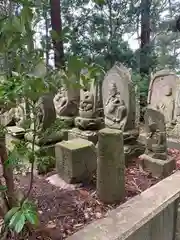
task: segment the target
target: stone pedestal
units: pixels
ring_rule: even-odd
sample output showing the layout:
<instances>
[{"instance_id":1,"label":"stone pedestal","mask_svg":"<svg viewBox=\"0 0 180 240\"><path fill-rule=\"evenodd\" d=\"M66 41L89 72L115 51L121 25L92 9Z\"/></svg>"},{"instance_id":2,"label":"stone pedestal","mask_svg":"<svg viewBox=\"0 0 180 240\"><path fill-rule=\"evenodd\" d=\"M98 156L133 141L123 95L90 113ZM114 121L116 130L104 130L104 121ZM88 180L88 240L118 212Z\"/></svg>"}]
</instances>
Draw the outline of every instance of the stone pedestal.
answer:
<instances>
[{"instance_id":1,"label":"stone pedestal","mask_svg":"<svg viewBox=\"0 0 180 240\"><path fill-rule=\"evenodd\" d=\"M63 129L59 131L58 132L52 133L48 135L46 134L44 137L42 134L42 137L36 137L35 142L38 146L41 146L54 144L63 140L67 140L68 138L68 131L67 129ZM25 134L25 139L31 143L33 142L33 136L32 132L30 132Z\"/></svg>"},{"instance_id":2,"label":"stone pedestal","mask_svg":"<svg viewBox=\"0 0 180 240\"><path fill-rule=\"evenodd\" d=\"M97 193L102 202L109 203L113 203L118 202L124 199L125 193L125 172L124 174L125 167L125 163L123 147L123 136L122 131L108 128L105 128L99 131L98 152L97 175Z\"/></svg>"},{"instance_id":3,"label":"stone pedestal","mask_svg":"<svg viewBox=\"0 0 180 240\"><path fill-rule=\"evenodd\" d=\"M102 126L103 120L104 119L100 117L92 118L88 118L76 117L75 120L75 126L79 128L79 129L86 130L96 130L101 128Z\"/></svg>"},{"instance_id":4,"label":"stone pedestal","mask_svg":"<svg viewBox=\"0 0 180 240\"><path fill-rule=\"evenodd\" d=\"M77 139L66 141L61 142L56 144L55 148L56 164L57 171L61 178L64 180L68 183L74 183L85 182L91 180L92 177L95 170L96 170L97 162L96 150L94 144L91 142L83 139L77 138Z\"/></svg>"},{"instance_id":5,"label":"stone pedestal","mask_svg":"<svg viewBox=\"0 0 180 240\"><path fill-rule=\"evenodd\" d=\"M68 140L71 140L77 138L81 138L92 142L96 145L98 141L98 131L82 130L81 130L77 128L74 128L68 131Z\"/></svg>"},{"instance_id":6,"label":"stone pedestal","mask_svg":"<svg viewBox=\"0 0 180 240\"><path fill-rule=\"evenodd\" d=\"M141 143L137 140L139 134L139 130L138 129L134 129L129 131L123 132L124 145L125 163L127 167L129 162L130 164L131 160L132 160L137 157L144 153L145 149L145 145Z\"/></svg>"},{"instance_id":7,"label":"stone pedestal","mask_svg":"<svg viewBox=\"0 0 180 240\"><path fill-rule=\"evenodd\" d=\"M61 126L62 124L62 128L70 128L74 126L74 121L75 117L63 116L57 116L57 120L56 118L57 124L58 122Z\"/></svg>"},{"instance_id":8,"label":"stone pedestal","mask_svg":"<svg viewBox=\"0 0 180 240\"><path fill-rule=\"evenodd\" d=\"M147 170L151 172L153 177L166 177L170 175L176 167L176 164L175 159L169 156L168 156L166 160L152 158L151 156L144 154L140 156L140 158L139 162L140 166L143 170Z\"/></svg>"}]
</instances>

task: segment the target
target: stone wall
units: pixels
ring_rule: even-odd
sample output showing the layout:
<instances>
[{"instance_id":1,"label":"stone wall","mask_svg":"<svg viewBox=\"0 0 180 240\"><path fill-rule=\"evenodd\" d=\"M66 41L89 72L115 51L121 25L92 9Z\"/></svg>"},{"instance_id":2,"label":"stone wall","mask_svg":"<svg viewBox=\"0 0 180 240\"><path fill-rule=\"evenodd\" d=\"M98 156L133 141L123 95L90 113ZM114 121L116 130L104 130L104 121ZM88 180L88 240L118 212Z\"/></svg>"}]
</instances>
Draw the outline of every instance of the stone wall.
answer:
<instances>
[{"instance_id":1,"label":"stone wall","mask_svg":"<svg viewBox=\"0 0 180 240\"><path fill-rule=\"evenodd\" d=\"M146 240L180 240L180 234L177 233L180 232L180 226L178 212L178 205L180 197L180 170L169 177L163 180L149 189L145 191L141 194L133 198L120 206L116 209L111 211L108 216L104 219L98 220L94 222L75 234L68 238L68 240Z\"/></svg>"}]
</instances>

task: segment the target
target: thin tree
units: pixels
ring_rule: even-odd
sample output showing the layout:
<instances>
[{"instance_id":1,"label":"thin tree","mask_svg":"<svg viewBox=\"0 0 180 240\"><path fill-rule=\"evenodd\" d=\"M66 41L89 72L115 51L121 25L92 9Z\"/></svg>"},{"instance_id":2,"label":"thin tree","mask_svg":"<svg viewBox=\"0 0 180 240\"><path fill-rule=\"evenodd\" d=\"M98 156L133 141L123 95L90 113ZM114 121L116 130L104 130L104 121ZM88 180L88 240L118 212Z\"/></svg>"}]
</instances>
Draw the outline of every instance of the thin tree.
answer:
<instances>
[{"instance_id":1,"label":"thin tree","mask_svg":"<svg viewBox=\"0 0 180 240\"><path fill-rule=\"evenodd\" d=\"M141 0L141 35L140 40L141 38L140 51L140 72L141 76L148 75L149 75L149 70L150 66L149 62L150 56L150 31L151 33L150 24L150 16L151 0Z\"/></svg>"},{"instance_id":2,"label":"thin tree","mask_svg":"<svg viewBox=\"0 0 180 240\"><path fill-rule=\"evenodd\" d=\"M54 56L55 66L56 68L60 68L64 66L64 52L62 36L61 37L62 32L62 28L61 11L61 5L60 0L50 0L51 14L51 20L52 30L56 32L58 34L59 38L57 39L53 39L54 52Z\"/></svg>"}]
</instances>

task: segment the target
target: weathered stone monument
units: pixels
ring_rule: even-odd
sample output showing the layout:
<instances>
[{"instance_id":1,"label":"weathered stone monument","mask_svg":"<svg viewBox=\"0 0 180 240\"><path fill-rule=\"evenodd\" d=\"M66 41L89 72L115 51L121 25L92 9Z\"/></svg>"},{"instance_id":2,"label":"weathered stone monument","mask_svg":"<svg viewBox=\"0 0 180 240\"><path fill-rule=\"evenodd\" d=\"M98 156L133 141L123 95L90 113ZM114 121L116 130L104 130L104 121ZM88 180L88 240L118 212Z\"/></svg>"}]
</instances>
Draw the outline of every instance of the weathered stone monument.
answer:
<instances>
[{"instance_id":1,"label":"weathered stone monument","mask_svg":"<svg viewBox=\"0 0 180 240\"><path fill-rule=\"evenodd\" d=\"M134 85L133 85L130 72L127 68L120 64L116 63L110 71L106 75L103 82L102 87L103 100L103 104L105 119L105 123L106 127L113 129L118 129L123 131L124 145L124 149L126 162L131 159L131 157L137 156L143 153L144 149L143 145L142 145L136 140L139 134L139 130L136 124L136 102Z\"/></svg>"},{"instance_id":2,"label":"weathered stone monument","mask_svg":"<svg viewBox=\"0 0 180 240\"><path fill-rule=\"evenodd\" d=\"M35 148L38 153L39 156L44 157L48 156L52 159L51 160L49 164L49 168L51 168L56 165L55 164L55 153L54 144L58 142L63 140L67 140L67 132L62 130L63 129L51 129L55 123L56 119L56 115L55 108L53 102L53 96L50 94L45 94L38 100L35 107L36 109L36 115L32 115L31 118L32 123L30 127L30 131L28 131L25 135L25 140L29 142L29 147L31 148L34 141L35 143ZM41 173L41 169L37 169L40 171ZM38 165L41 166L41 164Z\"/></svg>"},{"instance_id":3,"label":"weathered stone monument","mask_svg":"<svg viewBox=\"0 0 180 240\"><path fill-rule=\"evenodd\" d=\"M98 196L103 202L108 203L114 203L123 200L125 196L125 160L123 148L123 135L122 131L115 129L105 128L99 131L98 146L98 151L97 174L97 192Z\"/></svg>"},{"instance_id":4,"label":"weathered stone monument","mask_svg":"<svg viewBox=\"0 0 180 240\"><path fill-rule=\"evenodd\" d=\"M98 108L97 99L97 95L96 86L93 82L84 87L82 83L82 87L80 90L80 99L79 110L79 114L80 115L75 118L75 126L77 127L69 131L69 139L73 139L79 137L91 141L95 144L96 144L98 139L97 132L102 126L103 122L103 118L101 116L100 118L100 113Z\"/></svg>"},{"instance_id":5,"label":"weathered stone monument","mask_svg":"<svg viewBox=\"0 0 180 240\"><path fill-rule=\"evenodd\" d=\"M164 114L166 126L167 133L167 137L175 138L179 138L180 136L180 120L179 116L180 114L179 109L180 97L179 93L180 85L180 80L178 76L173 72L169 70L164 69L152 75L150 84L149 89L148 100L148 104L157 109L163 114Z\"/></svg>"},{"instance_id":6,"label":"weathered stone monument","mask_svg":"<svg viewBox=\"0 0 180 240\"><path fill-rule=\"evenodd\" d=\"M56 144L55 148L56 160L56 165L57 171L59 175L62 179L68 183L77 183L89 181L92 179L94 172L96 169L97 163L97 159L95 145L91 142L87 140L78 138L71 140L67 141L63 141Z\"/></svg>"},{"instance_id":7,"label":"weathered stone monument","mask_svg":"<svg viewBox=\"0 0 180 240\"><path fill-rule=\"evenodd\" d=\"M175 159L171 157L167 154L167 148L166 131L165 118L163 114L158 110L149 106L150 107L147 107L144 119L145 119L146 141L146 149L145 154L141 155L140 158L140 163L143 169L147 169L151 172L153 176L161 177L165 177L169 175L174 170L176 166Z\"/></svg>"}]
</instances>

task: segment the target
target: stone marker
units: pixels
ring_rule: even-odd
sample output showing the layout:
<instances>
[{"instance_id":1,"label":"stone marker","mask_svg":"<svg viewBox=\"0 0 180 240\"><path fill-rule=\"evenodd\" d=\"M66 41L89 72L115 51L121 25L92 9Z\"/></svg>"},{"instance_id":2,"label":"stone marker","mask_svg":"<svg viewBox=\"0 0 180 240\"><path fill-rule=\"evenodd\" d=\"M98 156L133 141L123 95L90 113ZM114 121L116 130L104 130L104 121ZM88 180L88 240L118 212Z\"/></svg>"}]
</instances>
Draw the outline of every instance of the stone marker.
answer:
<instances>
[{"instance_id":1,"label":"stone marker","mask_svg":"<svg viewBox=\"0 0 180 240\"><path fill-rule=\"evenodd\" d=\"M61 178L67 182L68 183L76 183L83 182L89 180L91 180L93 173L96 169L97 163L96 149L93 143L87 140L86 140L79 138L67 141L63 141L56 144L55 148L56 164L57 171Z\"/></svg>"},{"instance_id":2,"label":"stone marker","mask_svg":"<svg viewBox=\"0 0 180 240\"><path fill-rule=\"evenodd\" d=\"M56 119L56 115L55 108L53 102L53 96L50 94L45 94L37 101L36 108L36 116L31 116L32 118L32 123L30 127L33 130L34 128L33 120L35 119L36 124L35 126L36 130L35 147L36 152L39 157L37 158L38 162L37 165L38 171L39 173L43 173L47 172L52 169L55 165L55 143L56 143L63 140L67 140L67 132L63 130L55 130L53 129ZM33 135L33 131L31 131L25 134L25 140L29 142L28 147L32 149L34 136ZM43 158L47 158L46 164L46 168L42 165L41 160Z\"/></svg>"},{"instance_id":3,"label":"stone marker","mask_svg":"<svg viewBox=\"0 0 180 240\"><path fill-rule=\"evenodd\" d=\"M123 147L123 136L122 131L108 128L105 128L99 131L98 151L97 174L97 193L101 201L108 203L114 203L123 200L125 196L125 172L124 174L125 167L125 163Z\"/></svg>"},{"instance_id":4,"label":"stone marker","mask_svg":"<svg viewBox=\"0 0 180 240\"><path fill-rule=\"evenodd\" d=\"M169 156L168 157L167 150L166 129L165 123L164 116L161 112L156 109L149 106L146 110L145 117L144 116L145 121L146 135L146 149L145 154L141 155L140 158L140 164L143 169L147 169L151 172L153 176L158 177L165 177L171 174L173 170L174 170L176 166L175 159Z\"/></svg>"},{"instance_id":5,"label":"stone marker","mask_svg":"<svg viewBox=\"0 0 180 240\"><path fill-rule=\"evenodd\" d=\"M117 63L108 71L105 77L102 85L103 103L105 119L105 123L106 127L123 131L124 144L125 160L127 164L131 159L138 156L144 152L144 146L137 141L139 133L139 129L136 123L136 104L135 91L133 83L131 78L131 74L129 70L121 64Z\"/></svg>"}]
</instances>

